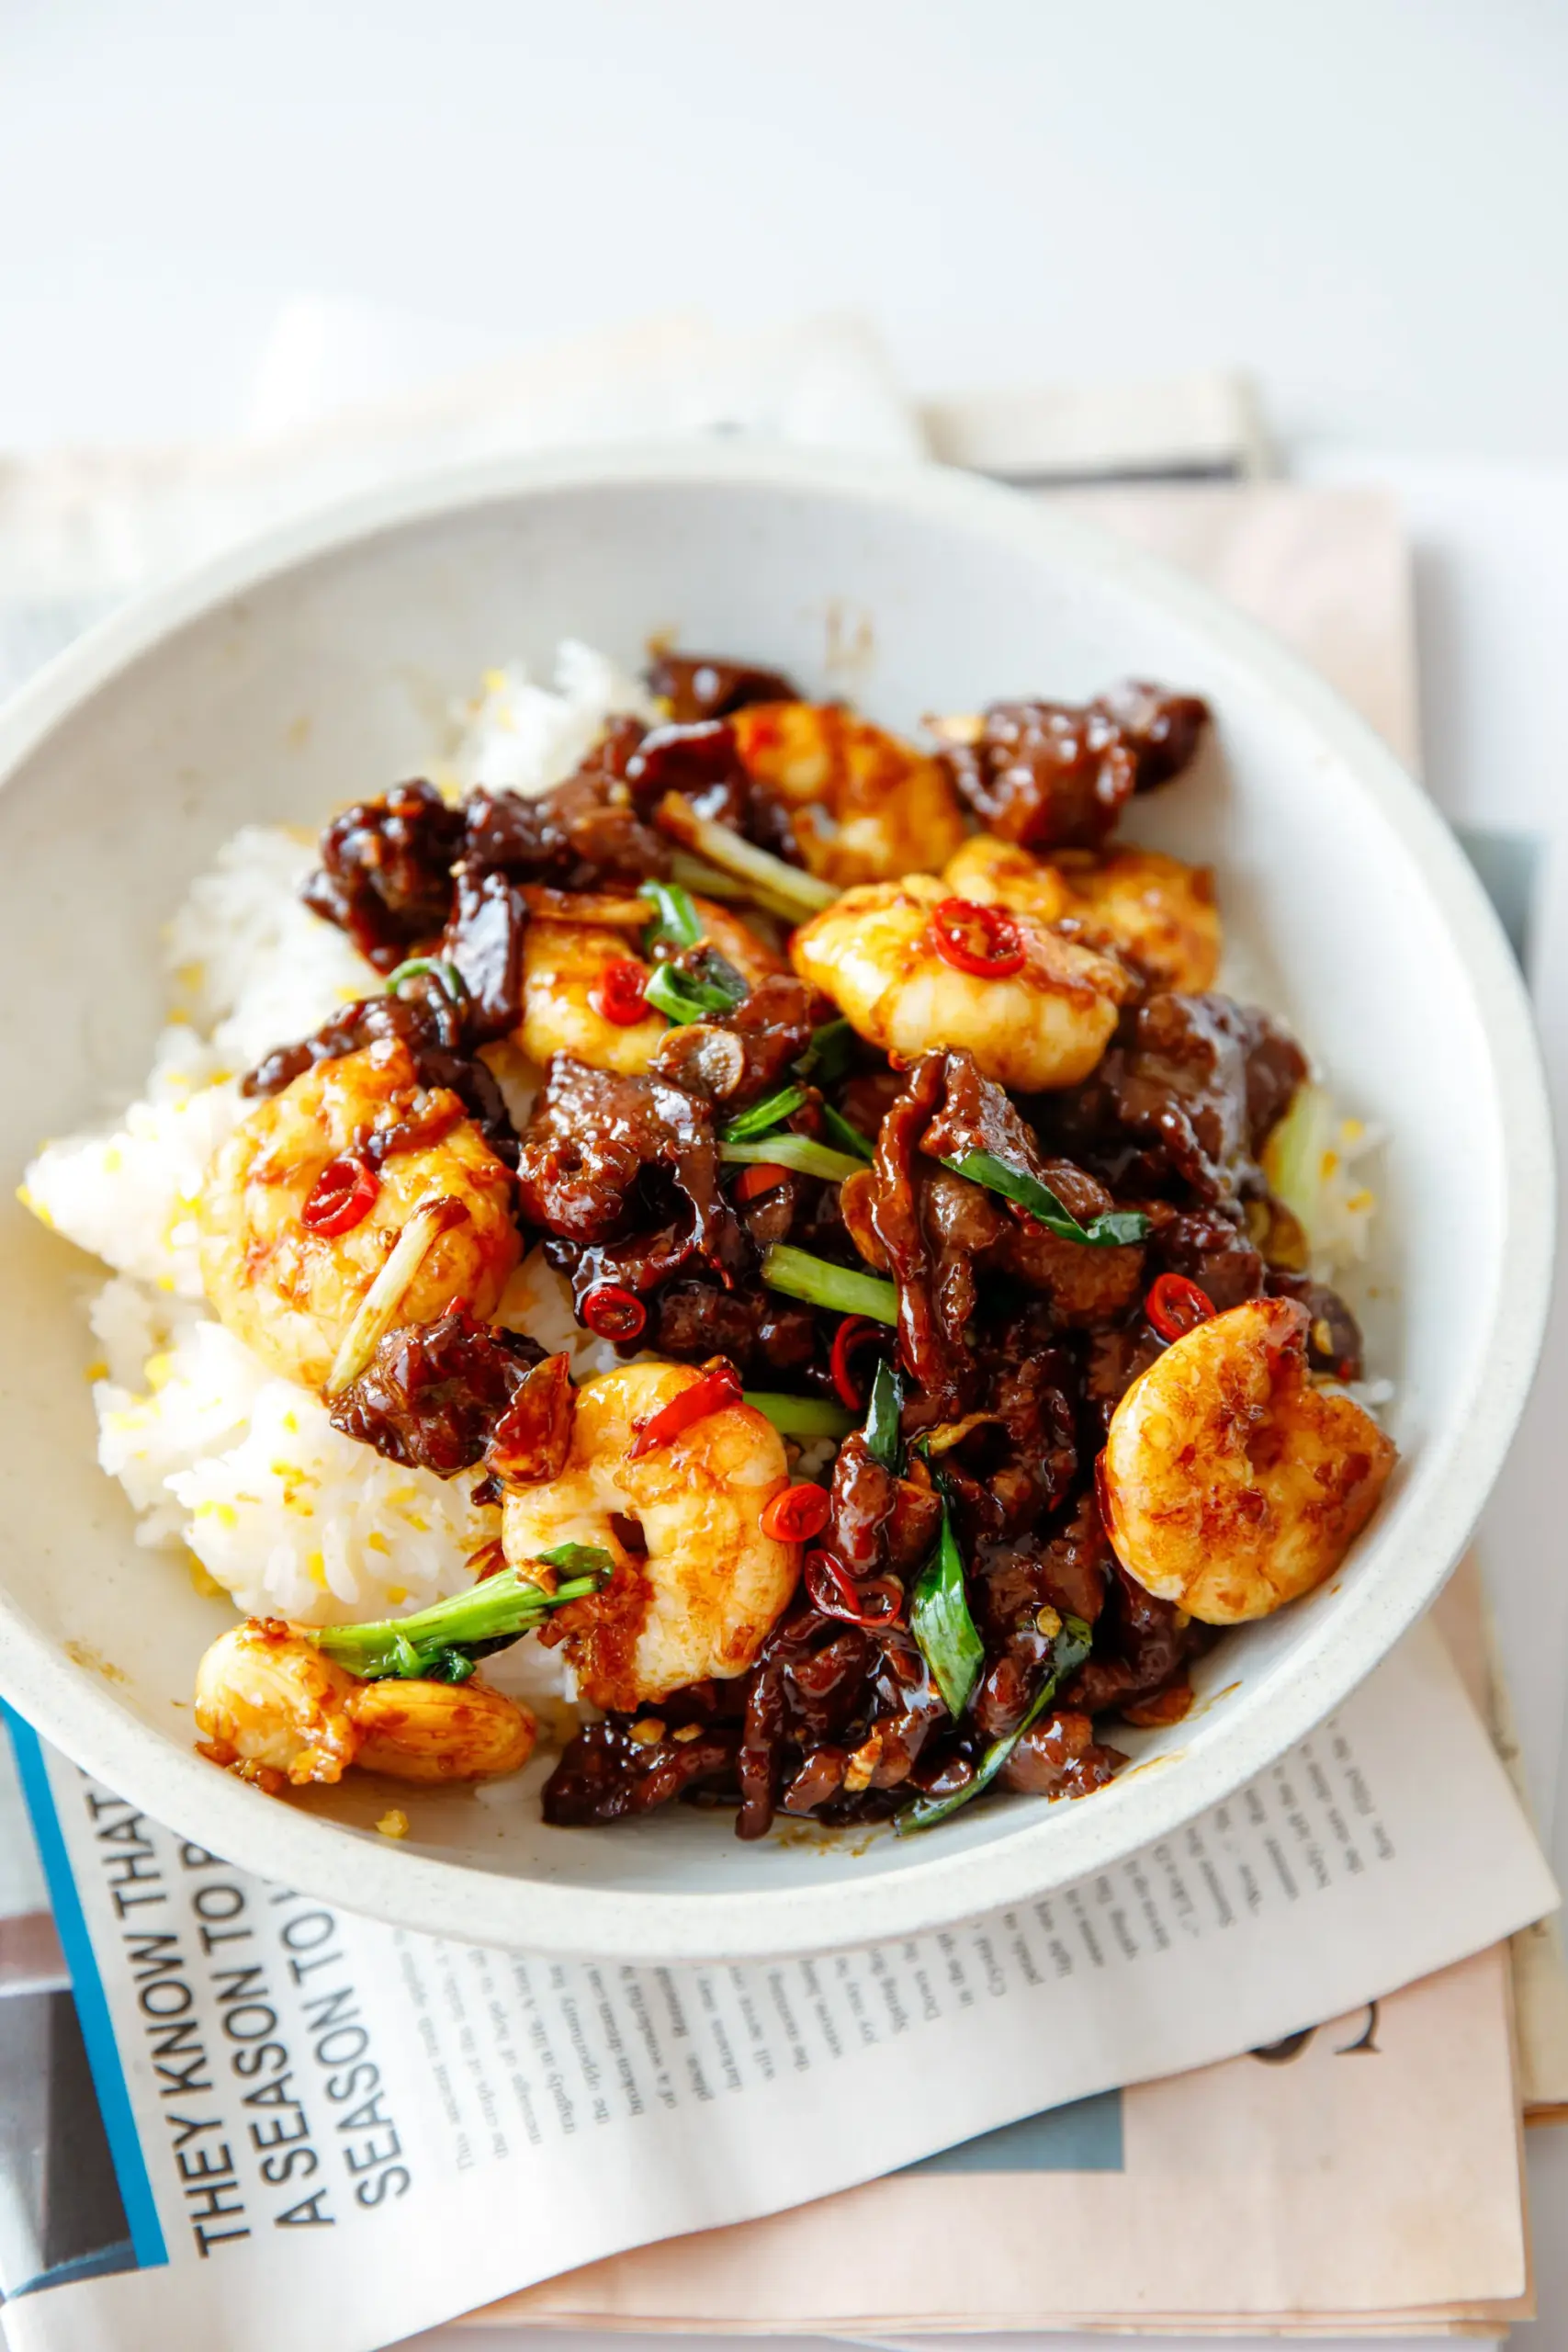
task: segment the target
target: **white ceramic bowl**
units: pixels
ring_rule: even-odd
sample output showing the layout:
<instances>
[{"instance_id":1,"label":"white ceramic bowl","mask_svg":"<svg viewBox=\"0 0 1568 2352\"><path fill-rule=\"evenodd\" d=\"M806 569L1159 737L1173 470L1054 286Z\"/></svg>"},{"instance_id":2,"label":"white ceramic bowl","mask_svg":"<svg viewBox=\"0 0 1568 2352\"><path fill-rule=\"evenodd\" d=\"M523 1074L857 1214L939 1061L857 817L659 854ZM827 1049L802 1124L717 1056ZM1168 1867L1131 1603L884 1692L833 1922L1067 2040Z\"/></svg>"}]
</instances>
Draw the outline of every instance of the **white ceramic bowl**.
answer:
<instances>
[{"instance_id":1,"label":"white ceramic bowl","mask_svg":"<svg viewBox=\"0 0 1568 2352\"><path fill-rule=\"evenodd\" d=\"M1548 1122L1528 1011L1515 966L1475 880L1423 796L1363 725L1273 642L1180 579L1039 505L963 477L718 447L558 458L398 488L297 526L122 613L53 664L0 718L0 866L9 979L0 994L0 1159L13 1182L39 1137L81 1125L140 1083L162 1012L157 929L222 839L252 819L318 823L333 806L422 769L453 695L513 654L541 662L570 632L635 662L652 631L776 664L896 725L1021 691L1077 696L1130 673L1205 693L1218 714L1218 741L1191 777L1137 808L1134 833L1216 865L1227 924L1353 1110L1387 1126L1376 1366L1397 1379L1401 1467L1370 1533L1327 1589L1224 1643L1203 1664L1203 1702L1183 1724L1139 1741L1141 1767L1083 1804L991 1803L912 1840L783 1829L742 1846L725 1815L676 1809L640 1826L563 1833L538 1819L538 1772L483 1794L406 1792L412 1837L394 1845L371 1830L387 1792L362 1784L273 1802L195 1757L187 1705L195 1659L230 1612L195 1594L176 1562L136 1550L119 1490L96 1473L80 1304L95 1271L9 1202L0 1215L0 1688L44 1734L155 1817L261 1873L387 1919L479 1940L640 1960L781 1954L909 1933L1059 1888L1168 1833L1266 1766L1345 1698L1432 1598L1462 1546L1507 1446L1532 1370L1549 1285L1552 1186Z\"/></svg>"}]
</instances>

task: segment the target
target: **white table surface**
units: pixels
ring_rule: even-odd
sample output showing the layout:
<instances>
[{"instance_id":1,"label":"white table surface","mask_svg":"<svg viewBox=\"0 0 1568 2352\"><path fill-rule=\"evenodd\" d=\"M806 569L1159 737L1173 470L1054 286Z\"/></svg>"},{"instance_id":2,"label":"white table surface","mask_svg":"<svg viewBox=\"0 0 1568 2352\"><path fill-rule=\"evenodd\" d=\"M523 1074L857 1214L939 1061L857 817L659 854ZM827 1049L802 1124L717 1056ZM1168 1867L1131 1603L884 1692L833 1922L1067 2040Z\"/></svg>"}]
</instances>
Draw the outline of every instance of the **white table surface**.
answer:
<instances>
[{"instance_id":1,"label":"white table surface","mask_svg":"<svg viewBox=\"0 0 1568 2352\"><path fill-rule=\"evenodd\" d=\"M1405 496L1417 547L1427 775L1443 807L1473 821L1537 828L1568 803L1568 313L1561 270L1568 198L1568 11L1545 0L1318 0L1257 10L1242 0L794 0L738 9L721 0L274 0L258 11L177 0L0 0L0 448L229 432L242 417L278 307L304 289L450 318L429 372L501 345L690 301L737 326L838 307L868 313L915 390L1145 376L1238 359L1257 370L1288 468L1313 479L1392 481ZM1502 1496L1492 1526L1499 1613L1540 1814L1568 1878L1568 1803L1559 1800L1568 1599L1557 1517L1539 1454ZM1542 2318L1519 2344L1568 2346L1568 2132L1545 2132L1529 2149ZM1543 982L1568 951L1562 871L1547 880ZM1554 986L1547 1046L1568 1101L1568 987ZM626 2339L527 2338L532 2352L595 2352ZM513 2338L445 2332L420 2343L510 2350ZM1568 1361L1555 1363L1547 1419L1568 1387Z\"/></svg>"}]
</instances>

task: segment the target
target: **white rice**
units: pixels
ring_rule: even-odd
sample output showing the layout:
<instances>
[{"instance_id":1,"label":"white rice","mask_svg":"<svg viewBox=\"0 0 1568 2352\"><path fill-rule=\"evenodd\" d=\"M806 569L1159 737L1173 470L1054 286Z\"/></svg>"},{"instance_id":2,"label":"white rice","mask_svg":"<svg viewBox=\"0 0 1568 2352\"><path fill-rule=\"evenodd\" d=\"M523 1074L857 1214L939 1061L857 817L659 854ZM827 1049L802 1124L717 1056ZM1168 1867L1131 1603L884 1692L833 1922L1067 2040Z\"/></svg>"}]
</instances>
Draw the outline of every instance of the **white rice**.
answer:
<instances>
[{"instance_id":1,"label":"white rice","mask_svg":"<svg viewBox=\"0 0 1568 2352\"><path fill-rule=\"evenodd\" d=\"M597 741L608 718L617 715L634 715L651 724L661 714L646 690L605 656L576 639L564 639L557 650L553 690L535 682L520 662L486 673L480 694L454 711L460 733L452 765L457 785L464 792L479 784L536 797L572 771Z\"/></svg>"},{"instance_id":2,"label":"white rice","mask_svg":"<svg viewBox=\"0 0 1568 2352\"><path fill-rule=\"evenodd\" d=\"M158 1041L145 1092L99 1132L46 1144L28 1170L22 1197L42 1220L115 1271L89 1309L102 1374L95 1382L101 1466L125 1488L143 1545L189 1553L243 1611L316 1624L411 1612L471 1582L471 1555L499 1532L500 1511L470 1502L471 1480L402 1470L334 1430L320 1400L272 1371L205 1311L193 1215L209 1158L246 1113L238 1075L274 1047L306 1035L344 1003L384 985L338 930L308 912L297 893L315 857L310 836L251 825L229 842L167 926L165 946L175 1014ZM614 711L657 715L640 689L589 648L568 643L558 657L555 693L531 684L520 667L494 675L470 713L458 759L469 775L534 794L573 767ZM535 1250L513 1281L502 1317L553 1351L567 1349L579 1379L616 1363L615 1351L575 1324L568 1284ZM499 1076L514 1118L525 1120L539 1075L520 1055L497 1057ZM534 1690L560 1690L558 1657L539 1650L525 1674Z\"/></svg>"}]
</instances>

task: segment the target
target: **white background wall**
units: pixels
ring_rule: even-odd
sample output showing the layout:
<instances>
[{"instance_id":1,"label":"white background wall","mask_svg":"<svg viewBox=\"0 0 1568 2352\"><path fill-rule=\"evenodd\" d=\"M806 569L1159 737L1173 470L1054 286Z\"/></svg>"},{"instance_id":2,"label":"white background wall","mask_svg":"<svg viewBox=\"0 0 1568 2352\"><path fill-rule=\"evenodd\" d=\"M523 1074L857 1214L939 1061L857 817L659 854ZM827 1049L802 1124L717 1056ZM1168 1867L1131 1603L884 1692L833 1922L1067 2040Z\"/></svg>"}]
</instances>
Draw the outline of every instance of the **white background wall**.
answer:
<instances>
[{"instance_id":1,"label":"white background wall","mask_svg":"<svg viewBox=\"0 0 1568 2352\"><path fill-rule=\"evenodd\" d=\"M1567 143L1568 11L1558 0L0 0L0 444L83 435L164 435L227 424L279 299L308 287L540 335L691 297L737 322L831 305L864 306L919 389L1247 360L1260 371L1283 431L1507 458L1568 456Z\"/></svg>"}]
</instances>

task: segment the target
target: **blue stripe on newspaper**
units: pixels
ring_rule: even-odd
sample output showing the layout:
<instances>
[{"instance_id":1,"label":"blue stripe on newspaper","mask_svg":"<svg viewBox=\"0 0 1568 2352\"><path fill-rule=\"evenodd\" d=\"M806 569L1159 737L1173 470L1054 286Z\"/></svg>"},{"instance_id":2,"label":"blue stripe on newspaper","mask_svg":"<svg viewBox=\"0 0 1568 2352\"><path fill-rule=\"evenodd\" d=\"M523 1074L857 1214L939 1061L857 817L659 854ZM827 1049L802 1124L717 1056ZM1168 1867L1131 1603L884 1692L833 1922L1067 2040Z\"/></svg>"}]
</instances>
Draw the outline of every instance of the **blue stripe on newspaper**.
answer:
<instances>
[{"instance_id":1,"label":"blue stripe on newspaper","mask_svg":"<svg viewBox=\"0 0 1568 2352\"><path fill-rule=\"evenodd\" d=\"M73 1873L38 1734L14 1711L1 1702L53 1910L56 1929L70 1973L78 2018L138 2267L150 2267L166 2264L168 2256L101 1977Z\"/></svg>"}]
</instances>

